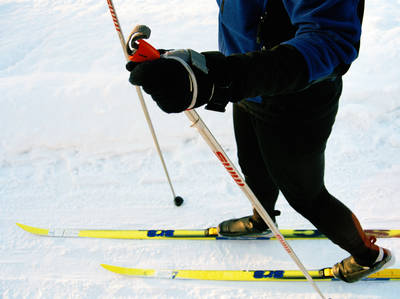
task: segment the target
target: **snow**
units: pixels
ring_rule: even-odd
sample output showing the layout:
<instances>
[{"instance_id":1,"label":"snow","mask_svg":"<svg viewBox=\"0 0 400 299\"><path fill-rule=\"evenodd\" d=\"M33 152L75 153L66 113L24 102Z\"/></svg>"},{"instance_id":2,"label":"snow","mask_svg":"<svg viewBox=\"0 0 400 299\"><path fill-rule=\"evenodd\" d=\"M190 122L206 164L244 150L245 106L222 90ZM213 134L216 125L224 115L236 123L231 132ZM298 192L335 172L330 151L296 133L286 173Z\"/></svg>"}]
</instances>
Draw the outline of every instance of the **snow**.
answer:
<instances>
[{"instance_id":1,"label":"snow","mask_svg":"<svg viewBox=\"0 0 400 299\"><path fill-rule=\"evenodd\" d=\"M278 242L254 242L157 241L42 238L28 234L17 227L16 222L42 227L105 228L203 228L214 225L227 218L247 215L252 210L248 202L184 115L166 115L146 96L147 102L176 192L186 200L180 208L175 206L134 89L128 82L128 74L124 69L124 57L105 1L1 0L0 5L0 246L0 298L319 298L308 283L248 283L181 281L134 279L116 275L101 268L101 263L133 267L223 269L297 269ZM346 77L340 110L327 150L326 182L329 190L353 210L366 228L399 228L400 158L400 69L400 1L367 0L361 55ZM214 1L169 0L136 1L119 0L114 2L125 34L139 22L152 27L151 43L158 48L192 48L200 51L217 49L217 7ZM338 283L318 283L324 294L332 298L398 298L398 282L363 282L351 284ZM333 265L348 254L326 240L289 242L307 268L312 269ZM225 114L197 110L235 163L236 154L229 107ZM278 222L281 228L312 228L311 224L293 211L281 197L277 207L283 212ZM390 248L400 257L400 240L378 240L379 244Z\"/></svg>"}]
</instances>

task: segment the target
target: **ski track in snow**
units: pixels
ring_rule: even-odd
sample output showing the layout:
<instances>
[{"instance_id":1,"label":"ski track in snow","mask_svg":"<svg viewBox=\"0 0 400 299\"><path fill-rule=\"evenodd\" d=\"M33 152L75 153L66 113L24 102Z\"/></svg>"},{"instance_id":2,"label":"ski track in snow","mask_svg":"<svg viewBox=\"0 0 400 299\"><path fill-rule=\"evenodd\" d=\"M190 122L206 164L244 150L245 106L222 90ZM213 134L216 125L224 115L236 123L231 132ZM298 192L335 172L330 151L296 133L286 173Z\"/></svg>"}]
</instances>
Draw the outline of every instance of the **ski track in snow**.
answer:
<instances>
[{"instance_id":1,"label":"ski track in snow","mask_svg":"<svg viewBox=\"0 0 400 299\"><path fill-rule=\"evenodd\" d=\"M297 269L278 242L235 242L54 239L34 236L20 230L14 223L19 222L41 227L132 228L202 228L218 224L223 219L243 216L251 212L249 203L183 115L165 115L147 98L147 102L176 192L186 200L182 207L175 207L134 89L127 81L128 75L124 68L124 58L105 1L86 1L2 0L0 4L0 178L0 298L319 298L307 283L252 283L134 279L107 272L98 265L104 263L136 267L222 269ZM340 110L327 150L326 182L329 189L356 213L365 228L400 228L400 186L400 87L398 81L400 74L400 1L369 0L366 5L361 54L346 77ZM117 0L115 4L125 35L139 22L152 27L151 43L158 48L191 48L201 51L217 49L217 7L214 1L137 1ZM326 296L333 298L398 298L399 282L317 283ZM308 269L330 266L348 254L328 241L314 240L289 242ZM236 154L229 107L226 114L197 110L235 163ZM311 224L294 212L281 197L277 207L283 212L278 224L283 228L312 228ZM400 240L378 240L379 244L390 248L400 257Z\"/></svg>"}]
</instances>

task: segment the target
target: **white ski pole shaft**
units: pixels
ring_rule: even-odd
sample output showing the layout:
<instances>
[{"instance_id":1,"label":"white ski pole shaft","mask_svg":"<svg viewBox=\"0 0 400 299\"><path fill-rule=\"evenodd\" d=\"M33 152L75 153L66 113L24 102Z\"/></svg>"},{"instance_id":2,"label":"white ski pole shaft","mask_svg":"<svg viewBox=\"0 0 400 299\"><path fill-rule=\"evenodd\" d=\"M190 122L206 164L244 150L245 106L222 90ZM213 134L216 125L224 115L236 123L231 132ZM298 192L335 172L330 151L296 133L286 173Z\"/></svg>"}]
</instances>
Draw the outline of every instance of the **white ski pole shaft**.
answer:
<instances>
[{"instance_id":1,"label":"white ski pole shaft","mask_svg":"<svg viewBox=\"0 0 400 299\"><path fill-rule=\"evenodd\" d=\"M136 86L136 91L138 95L146 120L152 136L155 146L159 156L166 176L173 196L174 200L177 205L177 199L167 168L165 161L163 157L162 153L151 119L146 105L144 99L143 95L139 86ZM119 38L126 60L129 61L129 56L126 50L125 45L125 41L119 21L118 17L115 10L114 5L112 0L107 0L108 5L116 30L118 34Z\"/></svg>"},{"instance_id":2,"label":"white ski pole shaft","mask_svg":"<svg viewBox=\"0 0 400 299\"><path fill-rule=\"evenodd\" d=\"M247 197L253 206L274 234L285 250L287 252L303 273L314 289L322 298L326 298L324 296L310 275L307 270L293 250L287 242L274 223L270 216L258 200L255 195L244 180L234 165L230 160L220 145L195 110L186 110L185 114L196 128L200 134L223 165L228 172Z\"/></svg>"}]
</instances>

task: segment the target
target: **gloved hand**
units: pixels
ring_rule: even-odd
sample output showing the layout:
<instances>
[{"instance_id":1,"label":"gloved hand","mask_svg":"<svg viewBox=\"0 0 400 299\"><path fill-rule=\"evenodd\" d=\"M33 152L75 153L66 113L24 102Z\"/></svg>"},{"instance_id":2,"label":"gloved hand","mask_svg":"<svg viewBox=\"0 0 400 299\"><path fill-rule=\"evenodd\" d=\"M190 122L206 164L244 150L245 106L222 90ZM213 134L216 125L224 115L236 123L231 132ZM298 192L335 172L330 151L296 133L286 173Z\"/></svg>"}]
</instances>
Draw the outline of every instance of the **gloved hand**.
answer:
<instances>
[{"instance_id":1,"label":"gloved hand","mask_svg":"<svg viewBox=\"0 0 400 299\"><path fill-rule=\"evenodd\" d=\"M205 52L200 54L191 50L179 50L175 51L170 51L162 55L160 59L138 63L130 62L126 65L127 70L131 72L129 80L131 84L142 86L145 92L151 95L153 99L162 110L168 113L177 113L185 110L195 108L208 103L207 109L219 111L225 111L226 104L230 101L235 101L232 96L230 70L225 56L219 52Z\"/></svg>"}]
</instances>

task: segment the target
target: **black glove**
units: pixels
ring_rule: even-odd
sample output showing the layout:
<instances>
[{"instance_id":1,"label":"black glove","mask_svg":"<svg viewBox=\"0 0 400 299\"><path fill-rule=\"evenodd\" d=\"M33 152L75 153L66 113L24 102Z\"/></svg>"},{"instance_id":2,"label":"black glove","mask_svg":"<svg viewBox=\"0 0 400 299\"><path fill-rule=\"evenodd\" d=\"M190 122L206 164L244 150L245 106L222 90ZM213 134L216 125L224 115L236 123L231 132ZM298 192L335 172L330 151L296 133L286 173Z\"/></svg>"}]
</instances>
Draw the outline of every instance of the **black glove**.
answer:
<instances>
[{"instance_id":1,"label":"black glove","mask_svg":"<svg viewBox=\"0 0 400 299\"><path fill-rule=\"evenodd\" d=\"M235 101L232 96L231 84L232 85L231 72L225 56L219 52L205 52L200 54L191 50L169 51L159 59L140 63L130 62L126 65L127 70L131 72L129 80L132 84L142 86L145 92L151 95L153 99L163 111L168 113L179 112L207 104L207 109L218 111L225 111L225 107L229 101ZM197 82L197 96L195 91Z\"/></svg>"}]
</instances>

